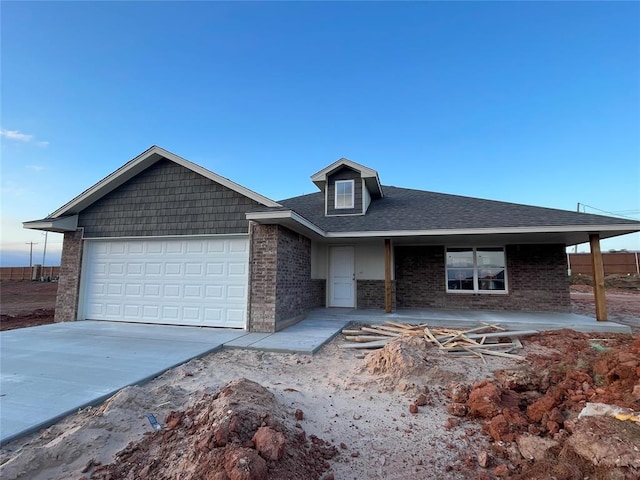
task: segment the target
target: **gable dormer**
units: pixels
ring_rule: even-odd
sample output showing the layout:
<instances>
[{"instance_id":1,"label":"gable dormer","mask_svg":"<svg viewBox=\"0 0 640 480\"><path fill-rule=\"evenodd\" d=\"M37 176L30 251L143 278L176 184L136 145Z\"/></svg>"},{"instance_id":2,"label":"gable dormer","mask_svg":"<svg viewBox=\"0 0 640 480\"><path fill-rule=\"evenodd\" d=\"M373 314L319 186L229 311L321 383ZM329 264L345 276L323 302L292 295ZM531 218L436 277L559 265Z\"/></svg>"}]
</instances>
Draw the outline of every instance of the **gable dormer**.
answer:
<instances>
[{"instance_id":1,"label":"gable dormer","mask_svg":"<svg viewBox=\"0 0 640 480\"><path fill-rule=\"evenodd\" d=\"M329 166L313 175L311 179L325 195L325 216L353 215L364 215L373 199L381 198L383 194L381 185L376 171L345 158L341 158Z\"/></svg>"}]
</instances>

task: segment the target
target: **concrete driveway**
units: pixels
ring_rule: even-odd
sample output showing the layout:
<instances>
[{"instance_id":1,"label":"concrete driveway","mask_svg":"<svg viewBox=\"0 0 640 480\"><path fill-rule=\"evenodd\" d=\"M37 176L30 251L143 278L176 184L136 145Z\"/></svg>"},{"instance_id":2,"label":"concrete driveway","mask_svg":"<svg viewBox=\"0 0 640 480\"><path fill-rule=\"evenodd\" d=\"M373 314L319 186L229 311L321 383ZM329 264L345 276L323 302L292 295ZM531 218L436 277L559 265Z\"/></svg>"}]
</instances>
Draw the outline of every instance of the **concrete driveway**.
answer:
<instances>
[{"instance_id":1,"label":"concrete driveway","mask_svg":"<svg viewBox=\"0 0 640 480\"><path fill-rule=\"evenodd\" d=\"M79 321L6 331L0 334L0 444L50 425L83 407L99 404L125 386L143 383L184 362L222 348L223 344L247 335L245 331L234 329L204 328L88 321Z\"/></svg>"}]
</instances>

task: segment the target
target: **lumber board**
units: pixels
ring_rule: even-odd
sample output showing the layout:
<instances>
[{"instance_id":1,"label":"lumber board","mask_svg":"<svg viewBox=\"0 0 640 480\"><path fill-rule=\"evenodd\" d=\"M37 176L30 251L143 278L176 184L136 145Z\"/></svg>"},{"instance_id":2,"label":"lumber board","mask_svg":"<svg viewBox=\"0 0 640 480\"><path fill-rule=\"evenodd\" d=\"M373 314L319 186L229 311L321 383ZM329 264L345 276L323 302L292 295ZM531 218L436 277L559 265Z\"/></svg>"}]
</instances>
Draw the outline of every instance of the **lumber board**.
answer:
<instances>
[{"instance_id":1,"label":"lumber board","mask_svg":"<svg viewBox=\"0 0 640 480\"><path fill-rule=\"evenodd\" d=\"M345 336L345 340L350 341L361 343L373 341L388 339L390 337L386 337L378 335L347 335L349 336Z\"/></svg>"},{"instance_id":2,"label":"lumber board","mask_svg":"<svg viewBox=\"0 0 640 480\"><path fill-rule=\"evenodd\" d=\"M360 343L350 343L340 344L338 348L353 349L358 349L379 348L383 347L392 339L387 339L374 342Z\"/></svg>"},{"instance_id":3,"label":"lumber board","mask_svg":"<svg viewBox=\"0 0 640 480\"><path fill-rule=\"evenodd\" d=\"M414 330L416 326L408 324L398 322L390 320L385 320L385 323L389 325L407 330Z\"/></svg>"},{"instance_id":4,"label":"lumber board","mask_svg":"<svg viewBox=\"0 0 640 480\"><path fill-rule=\"evenodd\" d=\"M524 330L522 331L513 331L495 332L489 333L471 334L467 335L467 338L472 339L491 338L502 337L506 337L508 338L522 336L534 335L540 332L536 330Z\"/></svg>"},{"instance_id":5,"label":"lumber board","mask_svg":"<svg viewBox=\"0 0 640 480\"><path fill-rule=\"evenodd\" d=\"M374 333L390 337L398 337L402 336L400 333L382 330L372 327L362 327L361 330L365 332Z\"/></svg>"},{"instance_id":6,"label":"lumber board","mask_svg":"<svg viewBox=\"0 0 640 480\"><path fill-rule=\"evenodd\" d=\"M439 348L443 348L441 343L440 342L433 334L430 330L429 327L425 327L424 330L424 332L430 340L431 339Z\"/></svg>"},{"instance_id":7,"label":"lumber board","mask_svg":"<svg viewBox=\"0 0 640 480\"><path fill-rule=\"evenodd\" d=\"M407 330L402 328L390 326L388 325L376 325L371 327L372 328L376 328L385 331L393 332L402 334L407 332Z\"/></svg>"},{"instance_id":8,"label":"lumber board","mask_svg":"<svg viewBox=\"0 0 640 480\"><path fill-rule=\"evenodd\" d=\"M477 352L482 354L485 355L495 356L517 360L523 360L527 359L523 356L513 354L509 353L491 350L485 349L475 349L477 350L473 350L473 352Z\"/></svg>"},{"instance_id":9,"label":"lumber board","mask_svg":"<svg viewBox=\"0 0 640 480\"><path fill-rule=\"evenodd\" d=\"M475 332L479 332L486 329L491 328L491 326L487 325L484 325L477 327L467 330L461 331L452 337L443 342L442 341L443 346L452 341L462 337L467 337L468 339L468 334L474 333Z\"/></svg>"},{"instance_id":10,"label":"lumber board","mask_svg":"<svg viewBox=\"0 0 640 480\"><path fill-rule=\"evenodd\" d=\"M360 329L344 329L340 332L344 335L358 335L362 333L362 330Z\"/></svg>"}]
</instances>

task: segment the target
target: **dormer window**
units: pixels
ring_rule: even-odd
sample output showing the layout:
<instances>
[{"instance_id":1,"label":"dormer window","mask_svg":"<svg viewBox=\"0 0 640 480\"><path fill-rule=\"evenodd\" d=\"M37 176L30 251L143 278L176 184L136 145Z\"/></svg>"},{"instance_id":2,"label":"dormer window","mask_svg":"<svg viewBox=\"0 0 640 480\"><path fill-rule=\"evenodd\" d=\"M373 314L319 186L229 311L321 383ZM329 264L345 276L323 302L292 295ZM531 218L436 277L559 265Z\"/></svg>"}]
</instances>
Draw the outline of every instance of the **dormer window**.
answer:
<instances>
[{"instance_id":1,"label":"dormer window","mask_svg":"<svg viewBox=\"0 0 640 480\"><path fill-rule=\"evenodd\" d=\"M335 209L350 209L354 208L354 199L355 195L354 180L336 180L335 185Z\"/></svg>"}]
</instances>

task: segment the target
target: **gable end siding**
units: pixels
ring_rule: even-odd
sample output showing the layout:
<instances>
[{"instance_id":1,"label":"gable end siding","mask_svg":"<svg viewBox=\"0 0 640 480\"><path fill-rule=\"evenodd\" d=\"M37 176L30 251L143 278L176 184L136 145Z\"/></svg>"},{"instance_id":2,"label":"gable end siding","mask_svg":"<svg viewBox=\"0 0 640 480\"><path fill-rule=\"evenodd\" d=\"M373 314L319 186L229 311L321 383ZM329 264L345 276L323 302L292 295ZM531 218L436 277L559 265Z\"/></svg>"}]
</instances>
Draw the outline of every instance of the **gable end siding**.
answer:
<instances>
[{"instance_id":1,"label":"gable end siding","mask_svg":"<svg viewBox=\"0 0 640 480\"><path fill-rule=\"evenodd\" d=\"M78 222L79 226L84 227L84 236L88 238L220 234L236 234L248 232L248 223L244 213L260 204L236 192L169 160L161 160L108 194L80 213Z\"/></svg>"},{"instance_id":2,"label":"gable end siding","mask_svg":"<svg viewBox=\"0 0 640 480\"><path fill-rule=\"evenodd\" d=\"M336 172L328 177L327 186L327 215L337 215L362 214L363 192L363 184L360 173L345 167ZM355 192L354 199L354 208L350 209L335 209L335 182L338 180L354 180L354 188Z\"/></svg>"}]
</instances>

